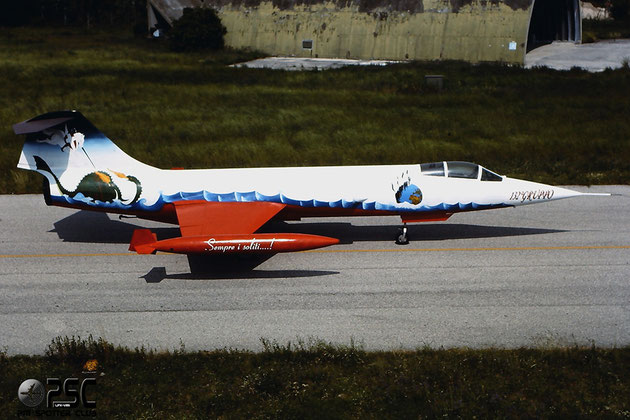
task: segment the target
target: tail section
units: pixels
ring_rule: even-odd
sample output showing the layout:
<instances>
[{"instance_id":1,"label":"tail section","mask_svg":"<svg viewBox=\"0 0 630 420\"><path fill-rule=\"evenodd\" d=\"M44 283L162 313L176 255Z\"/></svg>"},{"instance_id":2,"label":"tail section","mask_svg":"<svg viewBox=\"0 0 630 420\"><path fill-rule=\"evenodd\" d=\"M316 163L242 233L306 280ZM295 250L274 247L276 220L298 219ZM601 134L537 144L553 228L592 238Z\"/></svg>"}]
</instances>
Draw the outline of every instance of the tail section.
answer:
<instances>
[{"instance_id":1,"label":"tail section","mask_svg":"<svg viewBox=\"0 0 630 420\"><path fill-rule=\"evenodd\" d=\"M37 156L33 156L34 160L36 164L36 168L38 171L47 173L51 175L55 181L58 187L63 194L71 196L72 192L69 191L64 188L57 177L49 166L41 157Z\"/></svg>"},{"instance_id":2,"label":"tail section","mask_svg":"<svg viewBox=\"0 0 630 420\"><path fill-rule=\"evenodd\" d=\"M48 180L50 193L47 197L47 203L52 196L52 202L79 206L86 205L121 209L128 208L143 199L150 202L156 202L155 192L148 191L142 180L151 180L158 169L145 165L126 154L79 112L75 111L59 111L44 114L14 125L13 129L16 134L27 135L18 164L18 168L36 171L45 176Z\"/></svg>"},{"instance_id":3,"label":"tail section","mask_svg":"<svg viewBox=\"0 0 630 420\"><path fill-rule=\"evenodd\" d=\"M39 156L56 173L62 173L69 168L77 168L100 169L112 165L128 167L147 166L132 158L115 145L112 141L101 132L78 111L60 111L44 114L14 125L14 133L26 135L26 139L18 165L21 169L37 170L37 165L33 156Z\"/></svg>"},{"instance_id":4,"label":"tail section","mask_svg":"<svg viewBox=\"0 0 630 420\"><path fill-rule=\"evenodd\" d=\"M156 252L156 249L151 245L157 242L157 236L148 229L135 229L129 247L129 251L134 251L140 254L151 254Z\"/></svg>"}]
</instances>

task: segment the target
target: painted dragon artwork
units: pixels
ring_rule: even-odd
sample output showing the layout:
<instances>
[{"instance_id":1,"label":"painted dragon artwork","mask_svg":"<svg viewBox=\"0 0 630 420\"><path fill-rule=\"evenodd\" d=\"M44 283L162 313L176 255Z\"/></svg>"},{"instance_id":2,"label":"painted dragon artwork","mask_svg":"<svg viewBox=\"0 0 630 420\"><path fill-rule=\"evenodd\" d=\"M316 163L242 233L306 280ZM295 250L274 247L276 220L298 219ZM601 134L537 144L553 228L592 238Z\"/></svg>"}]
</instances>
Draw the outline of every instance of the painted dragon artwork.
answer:
<instances>
[{"instance_id":1,"label":"painted dragon artwork","mask_svg":"<svg viewBox=\"0 0 630 420\"><path fill-rule=\"evenodd\" d=\"M58 187L63 194L68 196L74 198L80 193L85 197L94 200L92 201L111 202L117 200L125 204L131 205L138 201L142 191L140 181L134 176L112 171L117 177L128 180L136 184L136 191L135 195L131 200L123 198L119 187L113 181L112 176L103 171L97 171L89 173L83 177L74 191L70 191L64 187L45 161L38 156L34 156L37 165L37 169L51 174L55 180Z\"/></svg>"},{"instance_id":2,"label":"painted dragon artwork","mask_svg":"<svg viewBox=\"0 0 630 420\"><path fill-rule=\"evenodd\" d=\"M70 190L63 185L58 177L42 157L33 155L38 170L49 173L53 178L62 194L74 199L80 195L94 202L98 201L106 203L119 202L126 205L132 205L138 201L142 192L142 186L137 177L111 170L96 170L85 175L79 182L74 190ZM85 135L73 128L69 130L66 124L63 129L51 129L41 132L42 137L36 139L36 143L47 143L59 147L62 153L75 153L81 150L94 167L92 160L83 147ZM136 192L128 196L124 196L115 180L134 183Z\"/></svg>"}]
</instances>

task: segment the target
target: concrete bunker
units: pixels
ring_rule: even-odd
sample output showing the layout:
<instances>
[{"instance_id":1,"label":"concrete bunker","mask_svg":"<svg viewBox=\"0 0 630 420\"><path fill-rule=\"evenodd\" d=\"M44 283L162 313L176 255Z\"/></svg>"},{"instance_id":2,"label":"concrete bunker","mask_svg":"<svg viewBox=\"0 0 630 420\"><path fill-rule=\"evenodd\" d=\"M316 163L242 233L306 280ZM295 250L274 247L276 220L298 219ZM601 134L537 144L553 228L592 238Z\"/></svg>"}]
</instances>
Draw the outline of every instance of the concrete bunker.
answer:
<instances>
[{"instance_id":1,"label":"concrete bunker","mask_svg":"<svg viewBox=\"0 0 630 420\"><path fill-rule=\"evenodd\" d=\"M581 42L581 23L580 4L578 0L534 0L529 26L527 44L527 52L542 45L548 44L554 41L568 41Z\"/></svg>"},{"instance_id":2,"label":"concrete bunker","mask_svg":"<svg viewBox=\"0 0 630 420\"><path fill-rule=\"evenodd\" d=\"M169 23L181 16L184 7L214 7L227 29L226 44L231 47L256 49L272 55L303 57L405 60L460 60L472 62L490 61L524 64L526 53L538 46L557 40L580 42L581 38L581 13L579 0L155 0L148 0L147 9L162 16Z\"/></svg>"}]
</instances>

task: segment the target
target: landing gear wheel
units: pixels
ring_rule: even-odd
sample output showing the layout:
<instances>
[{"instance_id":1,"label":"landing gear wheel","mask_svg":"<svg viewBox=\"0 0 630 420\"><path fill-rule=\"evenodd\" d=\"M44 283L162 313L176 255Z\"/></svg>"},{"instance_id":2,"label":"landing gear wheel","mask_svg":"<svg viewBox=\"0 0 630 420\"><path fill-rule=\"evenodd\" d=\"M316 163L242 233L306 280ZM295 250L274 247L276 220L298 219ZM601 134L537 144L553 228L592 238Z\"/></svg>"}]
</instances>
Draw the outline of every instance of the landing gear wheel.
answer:
<instances>
[{"instance_id":1,"label":"landing gear wheel","mask_svg":"<svg viewBox=\"0 0 630 420\"><path fill-rule=\"evenodd\" d=\"M404 226L400 229L399 230L399 234L396 239L395 243L398 245L405 245L409 244L409 239L407 233L407 228L408 227Z\"/></svg>"}]
</instances>

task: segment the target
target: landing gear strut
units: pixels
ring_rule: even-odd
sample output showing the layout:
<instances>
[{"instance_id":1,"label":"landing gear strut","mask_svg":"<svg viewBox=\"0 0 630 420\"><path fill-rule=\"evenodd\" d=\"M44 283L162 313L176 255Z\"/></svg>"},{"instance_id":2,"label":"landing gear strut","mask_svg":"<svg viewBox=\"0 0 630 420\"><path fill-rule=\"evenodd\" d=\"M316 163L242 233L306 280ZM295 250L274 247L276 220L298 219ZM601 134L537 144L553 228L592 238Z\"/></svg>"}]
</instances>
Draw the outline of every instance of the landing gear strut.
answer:
<instances>
[{"instance_id":1,"label":"landing gear strut","mask_svg":"<svg viewBox=\"0 0 630 420\"><path fill-rule=\"evenodd\" d=\"M398 245L406 245L409 243L409 239L407 234L408 230L406 223L404 223L402 228L400 230L399 228L399 233L396 239L395 243Z\"/></svg>"}]
</instances>

